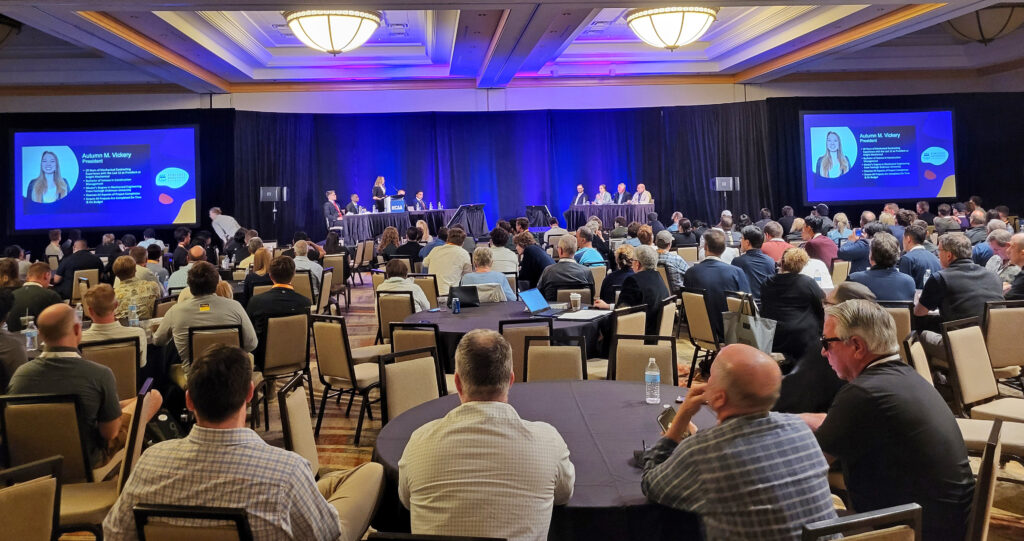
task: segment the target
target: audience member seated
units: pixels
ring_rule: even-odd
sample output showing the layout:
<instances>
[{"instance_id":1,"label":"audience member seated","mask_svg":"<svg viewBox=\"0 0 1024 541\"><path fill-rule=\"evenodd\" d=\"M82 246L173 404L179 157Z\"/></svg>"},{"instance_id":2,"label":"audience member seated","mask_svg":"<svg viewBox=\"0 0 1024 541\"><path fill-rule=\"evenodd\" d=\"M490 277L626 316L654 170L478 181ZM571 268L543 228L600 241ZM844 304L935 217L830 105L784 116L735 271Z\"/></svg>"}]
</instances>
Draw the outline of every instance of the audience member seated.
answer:
<instances>
[{"instance_id":1,"label":"audience member seated","mask_svg":"<svg viewBox=\"0 0 1024 541\"><path fill-rule=\"evenodd\" d=\"M473 253L472 259L475 270L463 276L460 284L464 286L486 284L495 284L500 286L507 301L511 301L516 300L515 290L511 287L506 276L500 272L492 270L493 258L493 253L491 248L485 247L478 247Z\"/></svg>"},{"instance_id":2,"label":"audience member seated","mask_svg":"<svg viewBox=\"0 0 1024 541\"><path fill-rule=\"evenodd\" d=\"M10 332L0 325L0 394L5 393L11 377L16 369L27 362L26 342L24 336ZM12 291L5 289L0 289L0 321L5 321L14 303L14 295Z\"/></svg>"},{"instance_id":3,"label":"audience member seated","mask_svg":"<svg viewBox=\"0 0 1024 541\"><path fill-rule=\"evenodd\" d=\"M145 249L152 245L157 245L162 253L162 252L166 251L166 245L160 240L156 238L156 231L152 228L146 228L143 233L143 240L137 244Z\"/></svg>"},{"instance_id":4,"label":"audience member seated","mask_svg":"<svg viewBox=\"0 0 1024 541\"><path fill-rule=\"evenodd\" d=\"M761 249L764 243L764 235L760 228L751 225L743 228L741 232L742 237L740 250L741 255L733 259L731 264L742 269L746 275L754 298L759 302L761 301L761 288L765 281L776 274L775 261L769 256L763 253Z\"/></svg>"},{"instance_id":5,"label":"audience member seated","mask_svg":"<svg viewBox=\"0 0 1024 541\"><path fill-rule=\"evenodd\" d=\"M400 240L397 228L389 226L383 230L378 247L378 253L384 256L390 256L396 253L400 244Z\"/></svg>"},{"instance_id":6,"label":"audience member seated","mask_svg":"<svg viewBox=\"0 0 1024 541\"><path fill-rule=\"evenodd\" d=\"M627 237L624 243L631 246L636 247L640 246L641 244L640 240L637 237L642 224L638 222L630 222L627 228Z\"/></svg>"},{"instance_id":7,"label":"audience member seated","mask_svg":"<svg viewBox=\"0 0 1024 541\"><path fill-rule=\"evenodd\" d=\"M25 252L20 245L13 244L4 248L3 257L15 260L18 266L18 280L23 281L26 279L28 268L31 264L26 257Z\"/></svg>"},{"instance_id":8,"label":"audience member seated","mask_svg":"<svg viewBox=\"0 0 1024 541\"><path fill-rule=\"evenodd\" d=\"M420 235L418 240L422 246L432 241L433 239L426 221L421 219L416 222L416 226L420 231ZM500 220L499 224L505 220Z\"/></svg>"},{"instance_id":9,"label":"audience member seated","mask_svg":"<svg viewBox=\"0 0 1024 541\"><path fill-rule=\"evenodd\" d=\"M983 242L986 240L988 232L986 215L984 211L979 209L970 213L970 228L964 232L967 237L971 242L972 246Z\"/></svg>"},{"instance_id":10,"label":"audience member seated","mask_svg":"<svg viewBox=\"0 0 1024 541\"><path fill-rule=\"evenodd\" d=\"M784 239L788 242L794 242L803 241L803 230L805 226L805 222L803 218L795 218L792 223Z\"/></svg>"},{"instance_id":11,"label":"audience member seated","mask_svg":"<svg viewBox=\"0 0 1024 541\"><path fill-rule=\"evenodd\" d=\"M633 263L635 256L634 247L623 244L616 249L615 256L616 269L607 274L602 283L600 294L599 293L600 300L607 304L615 304L615 288L618 287L620 291L626 278L634 274Z\"/></svg>"},{"instance_id":12,"label":"audience member seated","mask_svg":"<svg viewBox=\"0 0 1024 541\"><path fill-rule=\"evenodd\" d=\"M151 281L143 281L136 277L136 261L128 256L122 256L117 258L113 266L113 271L119 282L114 288L118 305L115 311L115 318L124 319L129 317L130 306L135 306L140 319L149 319L153 317L153 311L156 301L164 295L161 285Z\"/></svg>"},{"instance_id":13,"label":"audience member seated","mask_svg":"<svg viewBox=\"0 0 1024 541\"><path fill-rule=\"evenodd\" d=\"M172 253L172 261L175 269L185 266L190 260L189 256L191 244L191 232L188 228L180 227L174 231L174 237L176 245ZM202 256L205 261L205 249Z\"/></svg>"},{"instance_id":14,"label":"audience member seated","mask_svg":"<svg viewBox=\"0 0 1024 541\"><path fill-rule=\"evenodd\" d=\"M50 288L51 270L48 264L44 262L36 262L30 266L25 283L19 288L13 291L14 302L7 317L7 327L12 332L19 332L24 330L20 319L26 315L36 319L45 308L62 302L61 296L55 291Z\"/></svg>"},{"instance_id":15,"label":"audience member seated","mask_svg":"<svg viewBox=\"0 0 1024 541\"><path fill-rule=\"evenodd\" d=\"M986 242L975 244L972 248L972 260L979 265L987 267L990 260L995 254L992 244L988 240L988 235L995 231L1009 232L1012 236L1012 232L1007 231L1005 224L1002 220L996 219L991 219L986 225ZM1001 258L991 263L994 265L1001 263ZM989 268L995 272L995 269Z\"/></svg>"},{"instance_id":16,"label":"audience member seated","mask_svg":"<svg viewBox=\"0 0 1024 541\"><path fill-rule=\"evenodd\" d=\"M598 217L592 216L585 226L589 230L592 235L591 246L599 253L602 258L602 263L606 266L612 261L612 254L609 243L606 240L602 229L603 225Z\"/></svg>"},{"instance_id":17,"label":"audience member seated","mask_svg":"<svg viewBox=\"0 0 1024 541\"><path fill-rule=\"evenodd\" d=\"M925 221L927 225L932 225L936 215L930 212L930 204L926 201L918 201L916 204L916 212L918 219Z\"/></svg>"},{"instance_id":18,"label":"audience member seated","mask_svg":"<svg viewBox=\"0 0 1024 541\"><path fill-rule=\"evenodd\" d=\"M678 211L674 211L670 218L670 223L666 228L670 233L674 233L679 231L679 220L683 219L684 217L682 213Z\"/></svg>"},{"instance_id":19,"label":"audience member seated","mask_svg":"<svg viewBox=\"0 0 1024 541\"><path fill-rule=\"evenodd\" d=\"M516 252L508 248L509 234L506 230L500 227L495 227L490 234L490 240L492 256L492 266L493 270L504 273L518 272L519 268L519 258Z\"/></svg>"},{"instance_id":20,"label":"audience member seated","mask_svg":"<svg viewBox=\"0 0 1024 541\"><path fill-rule=\"evenodd\" d=\"M151 244L146 249L147 253L146 255L147 259L145 266L156 279L156 280L162 287L166 285L169 279L169 273L162 263L162 251L160 247L155 244Z\"/></svg>"},{"instance_id":21,"label":"audience member seated","mask_svg":"<svg viewBox=\"0 0 1024 541\"><path fill-rule=\"evenodd\" d=\"M728 310L725 292L730 291L751 293L750 286L746 275L742 269L731 265L722 260L720 256L725 250L726 236L720 229L714 228L705 232L702 238L708 255L704 260L689 269L686 274L686 287L705 289L707 307L712 328L718 337L723 337L723 322L721 314Z\"/></svg>"},{"instance_id":22,"label":"audience member seated","mask_svg":"<svg viewBox=\"0 0 1024 541\"><path fill-rule=\"evenodd\" d=\"M456 229L461 230L464 236L464 239L461 246L467 253L471 257L472 254L476 247L476 243L474 238L466 232L465 228L460 224L453 224L449 231L449 235L451 234L451 230Z\"/></svg>"},{"instance_id":23,"label":"audience member seated","mask_svg":"<svg viewBox=\"0 0 1024 541\"><path fill-rule=\"evenodd\" d=\"M657 234L666 229L662 222L658 218L658 214L655 212L651 212L647 214L647 224L651 227L653 236L657 236Z\"/></svg>"},{"instance_id":24,"label":"audience member seated","mask_svg":"<svg viewBox=\"0 0 1024 541\"><path fill-rule=\"evenodd\" d=\"M809 257L813 259L817 259L825 263L828 268L831 270L832 260L837 257L837 245L827 237L822 234L823 228L823 223L820 216L809 216L804 219L805 225L802 234L802 238L806 241L802 248L807 252Z\"/></svg>"},{"instance_id":25,"label":"audience member seated","mask_svg":"<svg viewBox=\"0 0 1024 541\"><path fill-rule=\"evenodd\" d=\"M260 248L253 256L253 270L246 275L243 284L243 296L247 305L254 295L255 286L273 285L273 281L270 276L269 272L272 259L271 252L265 248Z\"/></svg>"},{"instance_id":26,"label":"audience member seated","mask_svg":"<svg viewBox=\"0 0 1024 541\"><path fill-rule=\"evenodd\" d=\"M1019 273L1021 272L1021 268L1010 260L1008 256L1008 251L1012 234L1008 231L1004 229L991 231L988 236L987 243L993 254L988 260L985 266L987 270L995 273L1004 284L1011 284Z\"/></svg>"},{"instance_id":27,"label":"audience member seated","mask_svg":"<svg viewBox=\"0 0 1024 541\"><path fill-rule=\"evenodd\" d=\"M747 345L731 345L722 349L712 366L708 384L695 384L687 394L668 430L644 457L642 487L644 493L652 502L701 515L704 537L710 541L742 539L798 539L804 523L836 518L827 477L828 465L807 425L797 415L769 412L779 395L781 374L777 363L767 355ZM700 431L690 420L706 403L717 415L718 425Z\"/></svg>"},{"instance_id":28,"label":"audience member seated","mask_svg":"<svg viewBox=\"0 0 1024 541\"><path fill-rule=\"evenodd\" d=\"M264 365L267 324L268 317L289 316L299 314L308 314L312 303L310 299L299 293L295 292L291 284L295 274L295 260L283 255L274 258L270 264L268 273L273 282L271 290L250 299L246 307L246 312L257 337L258 344L253 352L256 368L262 371Z\"/></svg>"},{"instance_id":29,"label":"audience member seated","mask_svg":"<svg viewBox=\"0 0 1024 541\"><path fill-rule=\"evenodd\" d=\"M924 285L926 272L931 276L936 275L941 269L941 264L936 256L930 253L923 245L927 237L927 229L918 225L905 228L903 244L906 251L900 258L898 264L900 272L912 277L914 281L916 289L922 289Z\"/></svg>"},{"instance_id":30,"label":"audience member seated","mask_svg":"<svg viewBox=\"0 0 1024 541\"><path fill-rule=\"evenodd\" d=\"M44 250L44 254L47 259L51 256L57 256L58 261L64 257L64 252L62 248L62 231L59 229L51 229L48 233L49 242Z\"/></svg>"},{"instance_id":31,"label":"audience member seated","mask_svg":"<svg viewBox=\"0 0 1024 541\"><path fill-rule=\"evenodd\" d=\"M917 218L917 216L915 212L905 209L899 209L895 215L896 223L897 224L890 227L890 232L895 238L901 251L904 249L902 243L905 233L905 229L911 226Z\"/></svg>"},{"instance_id":32,"label":"audience member seated","mask_svg":"<svg viewBox=\"0 0 1024 541\"><path fill-rule=\"evenodd\" d=\"M16 260L8 258L2 258L0 261L0 289L10 290L12 291L22 286L22 282L19 278L19 266Z\"/></svg>"},{"instance_id":33,"label":"audience member seated","mask_svg":"<svg viewBox=\"0 0 1024 541\"><path fill-rule=\"evenodd\" d=\"M97 257L104 257L108 258L120 255L122 251L116 241L116 237L110 233L102 235L101 245L95 248L94 253Z\"/></svg>"},{"instance_id":34,"label":"audience member seated","mask_svg":"<svg viewBox=\"0 0 1024 541\"><path fill-rule=\"evenodd\" d=\"M804 416L815 433L821 449L829 459L841 460L846 488L857 512L866 512L902 504L917 503L923 507L923 539L963 539L973 496L974 481L962 435L946 403L933 386L918 375L913 367L901 361L894 321L887 311L872 301L851 300L827 308L821 347L838 376L849 383L838 392L827 414L808 414ZM965 247L970 242L963 237Z\"/></svg>"},{"instance_id":35,"label":"audience member seated","mask_svg":"<svg viewBox=\"0 0 1024 541\"><path fill-rule=\"evenodd\" d=\"M196 262L206 261L206 254L204 249L198 246L194 246L188 250L188 263L180 267L169 276L167 289L169 294L173 295L177 292L187 287L188 276L191 269Z\"/></svg>"},{"instance_id":36,"label":"audience member seated","mask_svg":"<svg viewBox=\"0 0 1024 541\"><path fill-rule=\"evenodd\" d=\"M830 211L828 205L824 203L820 203L812 207L812 215L820 217L822 220L822 234L825 235L834 228L834 223L829 217L829 213Z\"/></svg>"},{"instance_id":37,"label":"audience member seated","mask_svg":"<svg viewBox=\"0 0 1024 541\"><path fill-rule=\"evenodd\" d=\"M537 284L538 289L548 301L556 301L558 289L590 288L592 292L594 288L594 277L590 270L576 262L573 258L577 248L576 238L571 235L564 235L558 239L557 248L559 256L558 261L544 269Z\"/></svg>"},{"instance_id":38,"label":"audience member seated","mask_svg":"<svg viewBox=\"0 0 1024 541\"><path fill-rule=\"evenodd\" d=\"M63 299L71 299L74 283L74 275L76 271L94 269L102 273L103 269L103 263L98 257L89 252L86 240L78 240L73 245L73 252L61 261L53 277L54 289L60 294Z\"/></svg>"},{"instance_id":39,"label":"audience member seated","mask_svg":"<svg viewBox=\"0 0 1024 541\"><path fill-rule=\"evenodd\" d=\"M670 287L670 294L679 294L684 286L684 276L689 266L684 259L671 249L673 242L673 235L667 231L657 233L655 243L657 248L658 260L658 264L664 266Z\"/></svg>"},{"instance_id":40,"label":"audience member seated","mask_svg":"<svg viewBox=\"0 0 1024 541\"><path fill-rule=\"evenodd\" d=\"M624 238L628 235L627 224L627 220L622 216L616 216L614 220L614 228L609 233L609 238L618 239Z\"/></svg>"},{"instance_id":41,"label":"audience member seated","mask_svg":"<svg viewBox=\"0 0 1024 541\"><path fill-rule=\"evenodd\" d=\"M540 278L544 270L555 263L551 256L537 244L534 236L528 230L515 235L516 250L521 257L519 273L519 280L528 282L530 288L536 288Z\"/></svg>"},{"instance_id":42,"label":"audience member seated","mask_svg":"<svg viewBox=\"0 0 1024 541\"><path fill-rule=\"evenodd\" d=\"M345 472L334 472L316 480L308 462L296 453L268 445L260 436L246 427L247 404L252 398L251 367L247 355L237 348L218 344L195 362L186 395L186 405L196 416L196 423L185 438L165 441L148 448L134 467L130 478L103 524L105 538L113 541L137 539L133 507L139 503L242 508L246 510L254 539L355 540L364 535L353 525L369 518L352 514L368 515L378 501L384 471L379 464L367 463Z\"/></svg>"},{"instance_id":43,"label":"audience member seated","mask_svg":"<svg viewBox=\"0 0 1024 541\"><path fill-rule=\"evenodd\" d=\"M929 311L938 309L942 322L953 321L972 317L983 318L986 302L1003 300L1002 284L997 275L974 263L970 259L971 247L969 238L965 234L947 234L939 237L939 257L943 270L936 274L925 284L914 310L915 315L922 317L928 315ZM920 335L923 347L929 357L943 365L947 359L942 334L926 329Z\"/></svg>"},{"instance_id":44,"label":"audience member seated","mask_svg":"<svg viewBox=\"0 0 1024 541\"><path fill-rule=\"evenodd\" d=\"M961 225L959 220L953 216L952 208L949 204L943 203L937 209L938 215L933 221L935 232L940 237L948 231L957 231L961 230Z\"/></svg>"},{"instance_id":45,"label":"audience member seated","mask_svg":"<svg viewBox=\"0 0 1024 541\"><path fill-rule=\"evenodd\" d=\"M414 309L415 312L425 311L430 309L430 305L429 301L420 287L413 280L408 278L408 273L406 265L402 261L392 260L385 265L385 273L386 279L377 287L377 291L409 291L413 293Z\"/></svg>"},{"instance_id":46,"label":"audience member seated","mask_svg":"<svg viewBox=\"0 0 1024 541\"><path fill-rule=\"evenodd\" d=\"M786 242L783 232L783 227L778 222L770 221L765 224L764 229L765 241L760 248L762 252L770 257L777 263L781 261L783 253L787 250L794 247L790 243Z\"/></svg>"},{"instance_id":47,"label":"audience member seated","mask_svg":"<svg viewBox=\"0 0 1024 541\"><path fill-rule=\"evenodd\" d=\"M461 281L463 275L472 272L472 267L469 254L462 247L465 240L465 232L460 228L450 228L446 235L447 239L446 243L431 250L423 260L424 271L437 276L439 295L446 296L451 287L458 286Z\"/></svg>"},{"instance_id":48,"label":"audience member seated","mask_svg":"<svg viewBox=\"0 0 1024 541\"><path fill-rule=\"evenodd\" d=\"M248 257L236 263L236 268L242 269L246 269L253 264L254 256L255 253L264 247L261 237L252 237L247 243L247 250L249 253Z\"/></svg>"},{"instance_id":49,"label":"audience member seated","mask_svg":"<svg viewBox=\"0 0 1024 541\"><path fill-rule=\"evenodd\" d=\"M824 313L822 302L825 296L822 290L813 279L800 273L810 259L802 248L793 248L784 253L779 273L769 277L761 287L761 313L766 317L777 321L772 351L782 353L791 359L800 359L809 348L817 347L818 330L824 322Z\"/></svg>"},{"instance_id":50,"label":"audience member seated","mask_svg":"<svg viewBox=\"0 0 1024 541\"><path fill-rule=\"evenodd\" d=\"M620 296L615 307L635 306L646 305L646 322L645 333L649 335L657 335L659 331L659 325L662 309L662 301L671 295L657 270L658 255L655 250L647 246L642 246L635 249L635 257L632 262L633 274L626 276L623 281ZM595 303L595 307L601 309L610 309L609 303L599 299Z\"/></svg>"},{"instance_id":51,"label":"audience member seated","mask_svg":"<svg viewBox=\"0 0 1024 541\"><path fill-rule=\"evenodd\" d=\"M1009 247L1007 249L1007 259L1013 264L1024 269L1024 233L1019 233L1012 236ZM1024 273L1018 273L1017 277L1013 280L1012 284L1003 284L1006 300L1024 300Z\"/></svg>"},{"instance_id":52,"label":"audience member seated","mask_svg":"<svg viewBox=\"0 0 1024 541\"><path fill-rule=\"evenodd\" d=\"M406 242L393 251L393 255L403 256L409 260L410 264L414 265L416 262L420 262L419 253L422 247L419 243L421 233L420 229L413 227L409 227L406 231ZM336 273L339 270L335 269Z\"/></svg>"},{"instance_id":53,"label":"audience member seated","mask_svg":"<svg viewBox=\"0 0 1024 541\"><path fill-rule=\"evenodd\" d=\"M313 261L306 255L295 255L294 260L296 270L305 270L309 271L312 281L312 292L314 299L318 295L323 269L321 265ZM293 248L296 254L306 254L310 253L310 243L304 240L300 240L294 244Z\"/></svg>"},{"instance_id":54,"label":"audience member seated","mask_svg":"<svg viewBox=\"0 0 1024 541\"><path fill-rule=\"evenodd\" d=\"M699 246L699 237L695 234L691 221L685 218L681 218L678 223L678 230L673 233L673 247L694 246Z\"/></svg>"},{"instance_id":55,"label":"audience member seated","mask_svg":"<svg viewBox=\"0 0 1024 541\"><path fill-rule=\"evenodd\" d=\"M848 239L853 233L850 224L848 216L844 213L840 212L833 217L833 227L827 231L827 237L838 245L840 244L840 240Z\"/></svg>"},{"instance_id":56,"label":"audience member seated","mask_svg":"<svg viewBox=\"0 0 1024 541\"><path fill-rule=\"evenodd\" d=\"M244 228L238 228L233 234L230 240L224 245L225 257L229 258L232 262L237 263L249 256L246 240L248 231Z\"/></svg>"},{"instance_id":57,"label":"audience member seated","mask_svg":"<svg viewBox=\"0 0 1024 541\"><path fill-rule=\"evenodd\" d=\"M566 235L570 233L560 226L558 219L552 216L548 219L549 229L543 234L543 241L545 246L550 246L550 237L555 236Z\"/></svg>"},{"instance_id":58,"label":"audience member seated","mask_svg":"<svg viewBox=\"0 0 1024 541\"><path fill-rule=\"evenodd\" d=\"M132 258L136 264L135 278L139 280L152 282L158 284L162 291L163 285L157 275L147 266L148 258L148 254L147 249L138 246L134 246L127 250L125 254L119 257L127 256ZM110 266L112 274L113 272L113 265L116 261L116 257ZM117 287L119 280L115 277L114 287ZM162 269L166 273L166 270Z\"/></svg>"},{"instance_id":59,"label":"audience member seated","mask_svg":"<svg viewBox=\"0 0 1024 541\"><path fill-rule=\"evenodd\" d=\"M733 224L731 211L727 210L721 212L720 222L715 226L711 228L722 232L725 236L726 250L717 256L727 264L731 264L732 260L739 255L739 250L733 246L738 246L740 243L740 235L732 230ZM700 244L698 248L698 259L702 261L706 256L705 243L702 235Z\"/></svg>"},{"instance_id":60,"label":"audience member seated","mask_svg":"<svg viewBox=\"0 0 1024 541\"><path fill-rule=\"evenodd\" d=\"M869 270L856 272L849 275L848 280L857 283L861 283L868 287L875 295L878 300L885 301L914 301L916 293L914 279L908 275L901 272L895 268L899 258L899 247L894 236L881 231L874 236L870 245L870 258L873 265Z\"/></svg>"},{"instance_id":61,"label":"audience member seated","mask_svg":"<svg viewBox=\"0 0 1024 541\"><path fill-rule=\"evenodd\" d=\"M576 238L578 249L573 256L576 262L588 267L593 266L606 266L605 258L593 247L594 234L588 227L580 227L576 232Z\"/></svg>"},{"instance_id":62,"label":"audience member seated","mask_svg":"<svg viewBox=\"0 0 1024 541\"><path fill-rule=\"evenodd\" d=\"M211 264L201 261L193 264L188 273L188 287L193 296L176 304L169 309L153 336L153 344L162 346L173 340L183 365L187 373L192 360L188 342L188 329L194 327L229 325L241 325L241 345L247 351L253 351L257 345L257 335L245 310L237 301L216 295L217 286L220 281L218 270Z\"/></svg>"},{"instance_id":63,"label":"audience member seated","mask_svg":"<svg viewBox=\"0 0 1024 541\"><path fill-rule=\"evenodd\" d=\"M41 355L19 367L11 378L8 390L9 394L63 394L75 396L78 409L78 429L91 467L105 465L125 444L135 402L134 398L123 401L119 404L114 374L109 368L82 358L78 350L82 335L82 325L73 308L63 304L57 304L44 310L38 318L39 338L45 345ZM159 392L154 390L153 407L144 412L144 423L148 421L159 408L161 401Z\"/></svg>"},{"instance_id":64,"label":"audience member seated","mask_svg":"<svg viewBox=\"0 0 1024 541\"><path fill-rule=\"evenodd\" d=\"M418 255L421 261L425 260L428 254L435 248L445 245L447 241L448 232L447 228L442 226L437 231L437 236L431 240L422 248L420 250Z\"/></svg>"},{"instance_id":65,"label":"audience member seated","mask_svg":"<svg viewBox=\"0 0 1024 541\"><path fill-rule=\"evenodd\" d=\"M650 226L645 224L639 227L637 233L637 239L640 246L654 246L653 239L654 239L652 229Z\"/></svg>"},{"instance_id":66,"label":"audience member seated","mask_svg":"<svg viewBox=\"0 0 1024 541\"><path fill-rule=\"evenodd\" d=\"M455 385L461 404L442 418L426 423L411 435L399 463L398 496L410 511L411 531L415 534L485 537L522 540L547 538L553 506L567 504L573 492L575 473L566 444L555 428L544 422L522 420L512 406L507 403L509 388L516 377L512 372L512 349L496 331L476 329L462 337L455 354ZM439 464L455 464L459 467L437 467Z\"/></svg>"},{"instance_id":67,"label":"audience member seated","mask_svg":"<svg viewBox=\"0 0 1024 541\"><path fill-rule=\"evenodd\" d=\"M116 319L115 312L119 305L114 288L107 284L102 284L89 289L84 296L84 310L92 321L90 327L82 332L82 342L90 342L117 339L134 338L139 342L140 367L145 366L147 362L147 346L148 338L144 328L124 326Z\"/></svg>"},{"instance_id":68,"label":"audience member seated","mask_svg":"<svg viewBox=\"0 0 1024 541\"><path fill-rule=\"evenodd\" d=\"M880 232L890 233L888 226L874 220L874 214L866 211L862 215L862 233L861 237L853 236L837 250L837 254L839 258L850 262L850 274L870 269L870 242L874 235ZM865 223L865 219L872 220Z\"/></svg>"}]
</instances>

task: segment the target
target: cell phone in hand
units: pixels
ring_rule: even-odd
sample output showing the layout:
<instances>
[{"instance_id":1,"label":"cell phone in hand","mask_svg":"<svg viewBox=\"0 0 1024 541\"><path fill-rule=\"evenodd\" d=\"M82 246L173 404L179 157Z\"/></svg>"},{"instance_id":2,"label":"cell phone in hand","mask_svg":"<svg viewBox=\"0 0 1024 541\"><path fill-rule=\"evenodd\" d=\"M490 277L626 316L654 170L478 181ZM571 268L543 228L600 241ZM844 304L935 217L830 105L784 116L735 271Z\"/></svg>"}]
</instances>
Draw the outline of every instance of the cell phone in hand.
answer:
<instances>
[{"instance_id":1,"label":"cell phone in hand","mask_svg":"<svg viewBox=\"0 0 1024 541\"><path fill-rule=\"evenodd\" d=\"M858 237L861 237L863 232L862 228L855 228L854 231L854 235Z\"/></svg>"},{"instance_id":2,"label":"cell phone in hand","mask_svg":"<svg viewBox=\"0 0 1024 541\"><path fill-rule=\"evenodd\" d=\"M676 414L676 410L669 405L665 405L663 409L659 414L657 418L657 421L663 432L667 432Z\"/></svg>"}]
</instances>

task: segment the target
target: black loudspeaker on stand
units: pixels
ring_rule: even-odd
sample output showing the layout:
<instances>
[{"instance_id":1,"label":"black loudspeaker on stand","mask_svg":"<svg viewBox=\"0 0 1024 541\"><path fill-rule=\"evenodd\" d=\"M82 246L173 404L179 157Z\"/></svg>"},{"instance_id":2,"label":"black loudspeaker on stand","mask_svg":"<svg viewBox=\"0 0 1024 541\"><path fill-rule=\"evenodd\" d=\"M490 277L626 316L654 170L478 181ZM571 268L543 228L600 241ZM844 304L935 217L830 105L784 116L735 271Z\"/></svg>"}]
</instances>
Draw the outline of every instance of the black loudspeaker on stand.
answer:
<instances>
[{"instance_id":1,"label":"black loudspeaker on stand","mask_svg":"<svg viewBox=\"0 0 1024 541\"><path fill-rule=\"evenodd\" d=\"M288 202L288 187L273 186L269 187L265 186L260 186L260 202L272 202L272 228L274 232L275 239L278 238L276 217L278 212L277 206L277 202Z\"/></svg>"},{"instance_id":2,"label":"black loudspeaker on stand","mask_svg":"<svg viewBox=\"0 0 1024 541\"><path fill-rule=\"evenodd\" d=\"M722 194L722 206L720 210L729 209L728 194L735 191L740 191L740 177L712 177L711 182L713 190Z\"/></svg>"}]
</instances>

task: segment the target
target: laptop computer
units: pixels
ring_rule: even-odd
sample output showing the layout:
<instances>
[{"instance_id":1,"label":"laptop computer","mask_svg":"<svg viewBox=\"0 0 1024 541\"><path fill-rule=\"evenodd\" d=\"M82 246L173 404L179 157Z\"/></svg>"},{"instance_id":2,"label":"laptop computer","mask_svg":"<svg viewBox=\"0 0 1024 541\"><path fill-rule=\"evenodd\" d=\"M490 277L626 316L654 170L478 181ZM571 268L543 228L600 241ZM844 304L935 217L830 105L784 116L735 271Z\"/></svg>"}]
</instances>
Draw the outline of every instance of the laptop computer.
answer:
<instances>
[{"instance_id":1,"label":"laptop computer","mask_svg":"<svg viewBox=\"0 0 1024 541\"><path fill-rule=\"evenodd\" d=\"M566 311L561 309L552 309L547 301L539 290L535 288L530 290L520 291L520 298L525 304L527 309L533 316L548 317L556 317Z\"/></svg>"},{"instance_id":2,"label":"laptop computer","mask_svg":"<svg viewBox=\"0 0 1024 541\"><path fill-rule=\"evenodd\" d=\"M476 286L454 286L449 289L447 304L448 308L451 309L453 298L459 298L460 302L460 308L475 307L480 306L479 292Z\"/></svg>"}]
</instances>

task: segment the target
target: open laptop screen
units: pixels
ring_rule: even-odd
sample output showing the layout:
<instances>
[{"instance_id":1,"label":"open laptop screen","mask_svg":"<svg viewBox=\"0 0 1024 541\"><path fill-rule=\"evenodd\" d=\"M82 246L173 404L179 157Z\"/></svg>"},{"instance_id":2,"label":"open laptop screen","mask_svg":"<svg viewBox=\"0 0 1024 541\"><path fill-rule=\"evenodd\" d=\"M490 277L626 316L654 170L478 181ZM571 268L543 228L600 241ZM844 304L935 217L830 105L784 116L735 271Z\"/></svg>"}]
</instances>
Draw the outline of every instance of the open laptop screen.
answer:
<instances>
[{"instance_id":1,"label":"open laptop screen","mask_svg":"<svg viewBox=\"0 0 1024 541\"><path fill-rule=\"evenodd\" d=\"M549 308L549 304L538 289L533 289L520 291L520 299L526 304L527 308L532 314Z\"/></svg>"}]
</instances>

